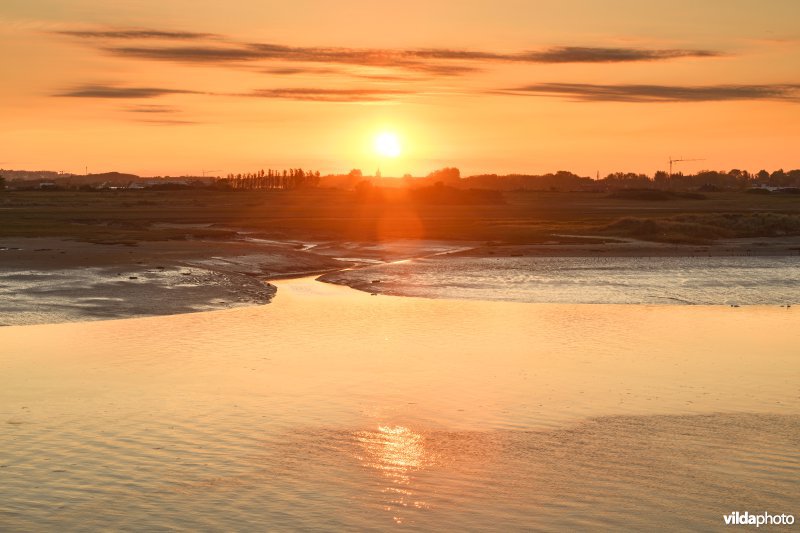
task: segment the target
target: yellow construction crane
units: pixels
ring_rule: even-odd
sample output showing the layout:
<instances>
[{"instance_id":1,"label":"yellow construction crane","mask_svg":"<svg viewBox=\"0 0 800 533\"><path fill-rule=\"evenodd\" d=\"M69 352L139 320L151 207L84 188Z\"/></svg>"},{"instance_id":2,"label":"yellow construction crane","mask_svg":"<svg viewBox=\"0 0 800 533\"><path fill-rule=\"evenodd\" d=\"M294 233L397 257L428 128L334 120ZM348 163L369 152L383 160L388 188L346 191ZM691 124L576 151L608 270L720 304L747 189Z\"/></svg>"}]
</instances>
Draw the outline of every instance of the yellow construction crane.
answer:
<instances>
[{"instance_id":1,"label":"yellow construction crane","mask_svg":"<svg viewBox=\"0 0 800 533\"><path fill-rule=\"evenodd\" d=\"M673 159L670 155L669 162L669 176L671 179L673 172L672 174L673 163L683 162L694 161L701 161L706 159L699 159L695 158L691 159L683 159L685 158Z\"/></svg>"}]
</instances>

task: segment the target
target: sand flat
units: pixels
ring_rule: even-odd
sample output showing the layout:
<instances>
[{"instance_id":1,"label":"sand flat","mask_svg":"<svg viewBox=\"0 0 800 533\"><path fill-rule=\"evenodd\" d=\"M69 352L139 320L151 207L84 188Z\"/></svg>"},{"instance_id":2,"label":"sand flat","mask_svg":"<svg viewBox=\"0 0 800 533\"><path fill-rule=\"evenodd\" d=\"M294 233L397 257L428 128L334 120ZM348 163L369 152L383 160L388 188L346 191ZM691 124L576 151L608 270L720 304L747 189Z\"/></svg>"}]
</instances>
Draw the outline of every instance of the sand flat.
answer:
<instances>
[{"instance_id":1,"label":"sand flat","mask_svg":"<svg viewBox=\"0 0 800 533\"><path fill-rule=\"evenodd\" d=\"M795 308L525 304L375 296L306 279L279 281L277 298L268 306L140 319L2 328L0 334L0 521L12 530L54 526L75 530L89 526L128 529L176 527L245 530L259 523L281 528L391 528L400 523L426 528L455 527L656 527L681 508L676 526L714 528L733 509L789 513L797 501L800 458L800 333Z\"/></svg>"}]
</instances>

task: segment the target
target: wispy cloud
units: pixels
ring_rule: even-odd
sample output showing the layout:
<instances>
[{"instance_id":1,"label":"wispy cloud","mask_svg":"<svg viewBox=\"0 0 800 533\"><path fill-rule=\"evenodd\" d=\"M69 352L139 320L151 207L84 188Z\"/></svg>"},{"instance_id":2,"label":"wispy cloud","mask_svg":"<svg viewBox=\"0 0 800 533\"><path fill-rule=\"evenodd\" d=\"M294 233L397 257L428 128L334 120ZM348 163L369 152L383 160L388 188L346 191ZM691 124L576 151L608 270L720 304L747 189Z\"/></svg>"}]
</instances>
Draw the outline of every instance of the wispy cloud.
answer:
<instances>
[{"instance_id":1,"label":"wispy cloud","mask_svg":"<svg viewBox=\"0 0 800 533\"><path fill-rule=\"evenodd\" d=\"M427 77L422 75L417 76L413 74L400 75L384 74L362 74L352 73L351 76L361 79L369 80L377 82L397 82L401 83L406 82L417 82L428 79Z\"/></svg>"},{"instance_id":2,"label":"wispy cloud","mask_svg":"<svg viewBox=\"0 0 800 533\"><path fill-rule=\"evenodd\" d=\"M264 74L281 77L286 76L300 76L335 75L338 77L346 78L346 77L386 82L404 82L419 81L427 78L406 73L402 74L393 74L369 73L373 71L349 70L345 68L305 67L286 67L284 68L269 68L257 71Z\"/></svg>"},{"instance_id":3,"label":"wispy cloud","mask_svg":"<svg viewBox=\"0 0 800 533\"><path fill-rule=\"evenodd\" d=\"M104 50L118 56L157 60L190 63L224 63L231 62L252 61L267 58L256 50L243 48L214 46L175 46L163 47L133 46L131 47L109 47Z\"/></svg>"},{"instance_id":4,"label":"wispy cloud","mask_svg":"<svg viewBox=\"0 0 800 533\"><path fill-rule=\"evenodd\" d=\"M447 64L425 63L405 62L393 66L420 73L443 76L458 76L482 71L483 69L477 66L460 64Z\"/></svg>"},{"instance_id":5,"label":"wispy cloud","mask_svg":"<svg viewBox=\"0 0 800 533\"><path fill-rule=\"evenodd\" d=\"M201 94L196 91L166 88L144 87L127 87L96 85L85 85L77 88L70 89L54 95L61 97L94 98L122 99L131 98L151 98L173 94Z\"/></svg>"},{"instance_id":6,"label":"wispy cloud","mask_svg":"<svg viewBox=\"0 0 800 533\"><path fill-rule=\"evenodd\" d=\"M293 47L275 44L252 43L243 45L211 46L113 46L105 49L111 53L119 56L180 62L195 62L214 63L275 60L312 63L342 64L377 67L397 67L412 70L452 75L476 71L478 67L463 62L586 63L605 63L647 61L660 61L679 58L698 57L713 57L721 54L708 50L689 50L677 49L659 50L624 48L590 47L561 47L510 54L468 50L444 49L407 50L399 49L357 49L330 47ZM458 61L462 64L441 63Z\"/></svg>"},{"instance_id":7,"label":"wispy cloud","mask_svg":"<svg viewBox=\"0 0 800 533\"><path fill-rule=\"evenodd\" d=\"M344 74L343 72L337 69L333 68L301 67L281 67L277 68L271 68L260 71L265 74L269 74L279 76L308 75L325 74Z\"/></svg>"},{"instance_id":8,"label":"wispy cloud","mask_svg":"<svg viewBox=\"0 0 800 533\"><path fill-rule=\"evenodd\" d=\"M457 76L476 72L493 63L531 63L546 64L569 63L618 63L663 61L684 58L705 58L719 56L720 52L698 49L656 49L625 47L593 47L563 46L511 53L492 51L449 48L414 49L366 48L333 47L329 46L305 47L271 43L241 42L233 38L207 33L168 31L153 29L98 29L59 31L60 35L98 41L95 46L118 57L200 64L218 65L278 61L401 69L441 76ZM172 40L193 41L185 44L150 42L154 40ZM284 69L284 74L302 73L300 69L293 67ZM134 41L130 43L112 42L121 40Z\"/></svg>"},{"instance_id":9,"label":"wispy cloud","mask_svg":"<svg viewBox=\"0 0 800 533\"><path fill-rule=\"evenodd\" d=\"M144 119L136 121L139 122L157 125L175 126L190 125L201 124L201 122L189 120L176 120L165 119L161 120L155 119Z\"/></svg>"},{"instance_id":10,"label":"wispy cloud","mask_svg":"<svg viewBox=\"0 0 800 533\"><path fill-rule=\"evenodd\" d=\"M480 70L474 65L435 62L416 56L414 52L391 50L371 49L323 48L302 48L268 44L250 44L239 46L225 45L199 46L111 46L103 49L114 55L123 57L185 63L221 65L260 61L288 61L296 63L308 63L370 67L395 68L444 76L462 75ZM288 72L297 73L294 69Z\"/></svg>"},{"instance_id":11,"label":"wispy cloud","mask_svg":"<svg viewBox=\"0 0 800 533\"><path fill-rule=\"evenodd\" d=\"M518 56L519 60L541 63L605 63L651 61L660 61L681 58L699 58L716 57L722 55L718 52L709 50L671 49L654 50L650 49L622 48L590 47L556 47L537 52L529 52Z\"/></svg>"},{"instance_id":12,"label":"wispy cloud","mask_svg":"<svg viewBox=\"0 0 800 533\"><path fill-rule=\"evenodd\" d=\"M561 97L579 101L596 102L622 102L645 103L725 101L742 100L775 100L800 102L800 85L792 84L688 86L646 85L606 85L567 83L540 83L498 92L503 94L545 97Z\"/></svg>"},{"instance_id":13,"label":"wispy cloud","mask_svg":"<svg viewBox=\"0 0 800 533\"><path fill-rule=\"evenodd\" d=\"M153 39L176 40L189 40L215 38L216 34L189 32L153 30L147 29L138 30L130 29L128 30L65 30L53 32L56 34L79 38L94 39Z\"/></svg>"},{"instance_id":14,"label":"wispy cloud","mask_svg":"<svg viewBox=\"0 0 800 533\"><path fill-rule=\"evenodd\" d=\"M707 50L675 49L663 49L659 50L631 48L609 47L552 47L543 50L509 54L464 50L440 49L414 50L403 52L407 55L420 58L487 61L543 63L603 63L649 61L656 61L692 57L713 57L721 55L719 52Z\"/></svg>"},{"instance_id":15,"label":"wispy cloud","mask_svg":"<svg viewBox=\"0 0 800 533\"><path fill-rule=\"evenodd\" d=\"M171 106L155 104L142 104L138 105L134 105L126 107L125 110L129 112L135 113L158 114L170 114L179 112L178 108Z\"/></svg>"},{"instance_id":16,"label":"wispy cloud","mask_svg":"<svg viewBox=\"0 0 800 533\"><path fill-rule=\"evenodd\" d=\"M247 96L266 98L288 99L293 100L325 102L361 103L376 102L391 100L399 96L410 94L408 91L369 89L332 89L310 88L280 88L276 89L265 89L257 90L247 94Z\"/></svg>"},{"instance_id":17,"label":"wispy cloud","mask_svg":"<svg viewBox=\"0 0 800 533\"><path fill-rule=\"evenodd\" d=\"M86 85L54 94L59 97L122 99L143 99L178 94L200 94L231 97L268 98L326 102L378 102L391 100L400 96L412 94L408 91L365 88L342 89L310 88L282 88L260 89L245 93L217 93L167 88L145 87L125 87L110 85ZM137 104L123 108L129 112L143 114L162 114L175 113L179 111L176 107L164 105Z\"/></svg>"}]
</instances>

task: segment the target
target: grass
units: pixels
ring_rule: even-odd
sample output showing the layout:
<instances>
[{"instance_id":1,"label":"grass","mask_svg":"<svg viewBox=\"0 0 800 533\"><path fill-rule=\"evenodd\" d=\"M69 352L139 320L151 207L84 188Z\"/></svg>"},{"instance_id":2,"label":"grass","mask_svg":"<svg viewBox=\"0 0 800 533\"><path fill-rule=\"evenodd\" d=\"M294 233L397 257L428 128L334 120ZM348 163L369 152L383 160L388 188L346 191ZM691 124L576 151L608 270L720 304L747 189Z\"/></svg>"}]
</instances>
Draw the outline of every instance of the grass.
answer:
<instances>
[{"instance_id":1,"label":"grass","mask_svg":"<svg viewBox=\"0 0 800 533\"><path fill-rule=\"evenodd\" d=\"M707 244L721 238L762 237L777 237L791 235L800 235L800 213L782 213L760 212L758 213L711 213L683 215L661 219L624 218L611 224L605 229L608 234L635 238L643 240L677 243L698 244Z\"/></svg>"},{"instance_id":2,"label":"grass","mask_svg":"<svg viewBox=\"0 0 800 533\"><path fill-rule=\"evenodd\" d=\"M609 196L611 198L633 200L662 201L666 201L680 199L684 199L703 200L708 199L706 195L700 193L690 192L677 192L660 190L640 189L633 189L629 190L621 190L612 192Z\"/></svg>"},{"instance_id":3,"label":"grass","mask_svg":"<svg viewBox=\"0 0 800 533\"><path fill-rule=\"evenodd\" d=\"M672 194L667 202L594 193L528 192L505 192L503 204L449 205L358 202L354 192L319 189L293 191L214 191L210 190L73 192L69 191L0 191L0 237L62 237L108 244L131 244L141 240L210 239L231 239L235 230L244 229L268 238L372 241L399 238L415 238L526 243L553 242L553 234L631 237L664 242L704 242L725 237L800 235L800 195L757 195L742 193L709 193L704 200ZM159 224L187 225L182 227L166 227Z\"/></svg>"}]
</instances>

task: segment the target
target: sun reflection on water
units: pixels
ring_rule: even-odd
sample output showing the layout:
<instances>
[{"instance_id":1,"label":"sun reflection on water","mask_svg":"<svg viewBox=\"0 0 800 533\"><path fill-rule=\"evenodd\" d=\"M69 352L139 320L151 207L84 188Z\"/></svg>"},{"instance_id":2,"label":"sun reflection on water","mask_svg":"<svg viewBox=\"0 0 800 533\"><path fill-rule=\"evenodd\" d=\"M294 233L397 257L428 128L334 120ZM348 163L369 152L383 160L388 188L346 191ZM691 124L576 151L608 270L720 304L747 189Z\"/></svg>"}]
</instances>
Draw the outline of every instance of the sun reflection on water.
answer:
<instances>
[{"instance_id":1,"label":"sun reflection on water","mask_svg":"<svg viewBox=\"0 0 800 533\"><path fill-rule=\"evenodd\" d=\"M355 438L362 451L357 457L363 466L373 469L391 483L382 489L388 500L384 510L393 513L393 520L399 524L404 522L404 518L397 513L407 508L426 509L427 503L414 499L413 473L433 465L433 459L426 449L424 436L404 426L379 426L376 431L360 431L355 433Z\"/></svg>"}]
</instances>

